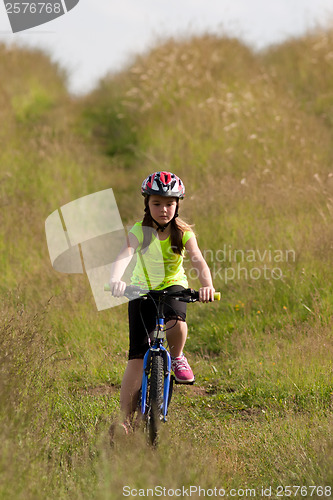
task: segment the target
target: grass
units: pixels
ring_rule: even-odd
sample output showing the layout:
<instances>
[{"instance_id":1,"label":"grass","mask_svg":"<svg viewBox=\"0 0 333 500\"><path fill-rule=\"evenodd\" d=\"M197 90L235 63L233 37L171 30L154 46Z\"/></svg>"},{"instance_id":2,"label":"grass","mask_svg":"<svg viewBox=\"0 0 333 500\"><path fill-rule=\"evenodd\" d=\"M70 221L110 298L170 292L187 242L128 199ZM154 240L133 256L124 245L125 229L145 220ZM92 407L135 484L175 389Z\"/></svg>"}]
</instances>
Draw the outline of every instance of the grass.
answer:
<instances>
[{"instance_id":1,"label":"grass","mask_svg":"<svg viewBox=\"0 0 333 500\"><path fill-rule=\"evenodd\" d=\"M321 497L321 490L310 490L315 485L331 486L333 465L332 418L333 387L332 366L332 233L333 182L330 104L332 31L314 33L256 54L236 40L209 36L164 42L118 74L106 76L92 93L75 100L67 94L65 74L42 53L0 46L0 59L8 77L0 83L0 141L1 255L2 277L1 287L0 414L1 424L0 499L123 499L123 487L176 489L196 485L205 488L235 488L241 498L246 490L272 487L271 497L275 499L278 485L304 485L302 498ZM213 274L215 287L223 292L221 303L192 305L188 311L189 337L185 349L196 374L196 386L175 388L168 425L163 427L160 448L154 452L146 447L142 433L118 438L113 449L109 447L108 427L118 414L120 385L127 358L127 321L125 305L97 313L86 276L55 273L50 265L44 232L44 220L58 207L80 197L112 186L124 225L129 225L142 217L142 200L137 187L147 174L160 168L173 170L185 180L187 196L181 207L182 216L195 225L199 243ZM191 286L199 285L193 276Z\"/></svg>"}]
</instances>

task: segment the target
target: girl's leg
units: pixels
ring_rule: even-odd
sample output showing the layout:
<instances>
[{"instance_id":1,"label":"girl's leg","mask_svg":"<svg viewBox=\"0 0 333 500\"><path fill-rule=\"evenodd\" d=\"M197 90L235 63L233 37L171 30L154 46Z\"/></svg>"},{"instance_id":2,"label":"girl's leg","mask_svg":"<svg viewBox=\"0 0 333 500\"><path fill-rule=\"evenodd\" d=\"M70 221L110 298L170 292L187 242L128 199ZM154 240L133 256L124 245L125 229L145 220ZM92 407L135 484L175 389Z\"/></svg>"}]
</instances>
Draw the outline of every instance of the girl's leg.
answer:
<instances>
[{"instance_id":1,"label":"girl's leg","mask_svg":"<svg viewBox=\"0 0 333 500\"><path fill-rule=\"evenodd\" d=\"M187 324L183 321L178 321L176 324L171 320L166 323L166 329L170 328L166 334L172 359L171 365L175 378L178 383L193 383L195 379L193 372L186 358L183 353L183 349L187 338Z\"/></svg>"},{"instance_id":2,"label":"girl's leg","mask_svg":"<svg viewBox=\"0 0 333 500\"><path fill-rule=\"evenodd\" d=\"M166 335L169 347L170 353L173 358L181 356L187 337L187 322L178 320L175 325L175 320L171 320L166 323L166 328L167 330Z\"/></svg>"},{"instance_id":3,"label":"girl's leg","mask_svg":"<svg viewBox=\"0 0 333 500\"><path fill-rule=\"evenodd\" d=\"M126 423L131 423L132 418L137 406L138 396L142 381L143 359L132 359L128 361L123 378L121 387L120 398L120 405L123 416Z\"/></svg>"}]
</instances>

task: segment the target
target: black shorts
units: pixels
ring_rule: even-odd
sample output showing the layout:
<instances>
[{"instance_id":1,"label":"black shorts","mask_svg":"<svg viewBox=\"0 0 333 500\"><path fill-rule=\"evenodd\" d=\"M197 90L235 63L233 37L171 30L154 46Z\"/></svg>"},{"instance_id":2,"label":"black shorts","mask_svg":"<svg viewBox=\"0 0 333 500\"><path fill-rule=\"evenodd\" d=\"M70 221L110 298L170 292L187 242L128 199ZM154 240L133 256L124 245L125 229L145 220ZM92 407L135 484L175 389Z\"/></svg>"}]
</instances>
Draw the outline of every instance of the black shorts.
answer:
<instances>
[{"instance_id":1,"label":"black shorts","mask_svg":"<svg viewBox=\"0 0 333 500\"><path fill-rule=\"evenodd\" d=\"M140 298L129 302L128 306L129 328L129 352L128 359L142 359L149 347L147 332L151 336L155 328L157 307L154 300L150 298L145 300ZM167 297L165 302L164 309L165 322L173 320L186 321L186 302L178 301L171 297ZM185 288L176 284L165 289L167 290L179 291Z\"/></svg>"}]
</instances>

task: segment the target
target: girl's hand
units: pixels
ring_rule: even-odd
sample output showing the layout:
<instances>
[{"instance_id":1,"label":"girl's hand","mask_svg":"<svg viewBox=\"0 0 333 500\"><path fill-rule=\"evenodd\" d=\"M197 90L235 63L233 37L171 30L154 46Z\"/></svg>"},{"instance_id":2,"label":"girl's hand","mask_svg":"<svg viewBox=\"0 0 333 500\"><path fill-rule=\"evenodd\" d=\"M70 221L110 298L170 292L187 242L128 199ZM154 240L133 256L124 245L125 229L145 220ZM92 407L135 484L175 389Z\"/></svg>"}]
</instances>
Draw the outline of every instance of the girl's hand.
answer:
<instances>
[{"instance_id":1,"label":"girl's hand","mask_svg":"<svg viewBox=\"0 0 333 500\"><path fill-rule=\"evenodd\" d=\"M123 296L126 289L127 284L123 281L119 280L113 280L111 279L109 283L111 291L111 292L115 297L119 297Z\"/></svg>"},{"instance_id":2,"label":"girl's hand","mask_svg":"<svg viewBox=\"0 0 333 500\"><path fill-rule=\"evenodd\" d=\"M199 301L204 302L214 301L214 296L215 290L213 286L204 286L206 287L201 287L199 290Z\"/></svg>"}]
</instances>

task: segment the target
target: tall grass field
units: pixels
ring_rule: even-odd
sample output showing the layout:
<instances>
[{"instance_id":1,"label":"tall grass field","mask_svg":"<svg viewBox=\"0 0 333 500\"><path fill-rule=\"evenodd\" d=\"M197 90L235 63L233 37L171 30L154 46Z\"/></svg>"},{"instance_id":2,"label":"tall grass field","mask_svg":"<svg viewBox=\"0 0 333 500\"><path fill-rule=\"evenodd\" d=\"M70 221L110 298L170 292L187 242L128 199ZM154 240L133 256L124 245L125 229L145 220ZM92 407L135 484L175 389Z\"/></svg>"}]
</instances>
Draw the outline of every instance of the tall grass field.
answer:
<instances>
[{"instance_id":1,"label":"tall grass field","mask_svg":"<svg viewBox=\"0 0 333 500\"><path fill-rule=\"evenodd\" d=\"M0 45L0 65L5 76L0 82L0 246L1 250L0 421L0 500L111 500L139 496L153 497L306 498L332 498L333 479L333 91L333 30L315 32L256 53L235 39L208 35L163 42L116 74L106 74L92 93L76 98L67 93L65 72L41 52ZM98 312L85 274L62 274L52 269L45 236L44 221L57 208L80 197L112 187L124 226L129 226L144 216L140 184L151 171L173 170L186 184L186 197L181 206L181 216L194 226L200 247L211 270L215 288L223 293L221 303L189 305L186 353L197 378L194 387L175 387L167 425L162 427L160 445L155 451L149 448L142 433L117 437L111 448L107 429L118 415L120 384L127 360L128 334L126 305ZM199 285L187 259L185 263L192 288Z\"/></svg>"}]
</instances>

